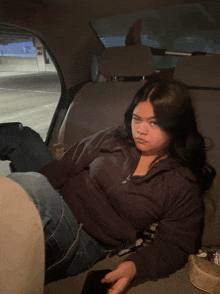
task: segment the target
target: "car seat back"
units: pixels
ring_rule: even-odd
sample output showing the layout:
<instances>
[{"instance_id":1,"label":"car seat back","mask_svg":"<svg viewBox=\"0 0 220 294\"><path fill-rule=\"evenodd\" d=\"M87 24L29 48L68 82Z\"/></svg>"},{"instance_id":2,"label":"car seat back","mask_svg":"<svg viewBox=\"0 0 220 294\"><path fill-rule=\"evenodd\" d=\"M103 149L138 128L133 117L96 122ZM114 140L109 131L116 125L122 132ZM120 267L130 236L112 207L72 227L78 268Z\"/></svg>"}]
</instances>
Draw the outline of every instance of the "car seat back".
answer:
<instances>
[{"instance_id":1,"label":"car seat back","mask_svg":"<svg viewBox=\"0 0 220 294\"><path fill-rule=\"evenodd\" d=\"M216 176L213 184L210 190L206 193L205 198L206 211L205 220L205 227L203 237L203 246L213 246L220 245L220 114L220 55L208 55L206 56L194 56L186 57L180 60L177 65L174 72L174 78L183 82L189 87L192 96L192 100L195 108L196 117L199 131L206 139L205 139L207 146L212 146L208 152L207 150L207 160L216 170Z\"/></svg>"},{"instance_id":2,"label":"car seat back","mask_svg":"<svg viewBox=\"0 0 220 294\"><path fill-rule=\"evenodd\" d=\"M126 47L116 47L106 48L101 55L93 58L92 75L93 82L88 83L81 88L76 95L73 102L71 104L60 129L58 143L64 143L68 148L72 145L83 138L110 126L115 126L123 123L123 118L124 112L138 90L144 83L147 76L153 74L153 58L150 50L147 46L141 45L135 45ZM128 81L128 77L132 77L132 81Z\"/></svg>"}]
</instances>

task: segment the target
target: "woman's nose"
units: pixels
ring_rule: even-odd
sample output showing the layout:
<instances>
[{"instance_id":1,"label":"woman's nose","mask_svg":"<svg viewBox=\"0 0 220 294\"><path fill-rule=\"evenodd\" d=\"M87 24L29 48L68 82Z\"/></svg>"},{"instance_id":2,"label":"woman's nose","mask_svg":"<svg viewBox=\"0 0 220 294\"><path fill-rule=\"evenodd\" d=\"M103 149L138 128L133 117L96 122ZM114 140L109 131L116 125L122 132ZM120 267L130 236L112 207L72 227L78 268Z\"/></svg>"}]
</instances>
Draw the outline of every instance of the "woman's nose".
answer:
<instances>
[{"instance_id":1,"label":"woman's nose","mask_svg":"<svg viewBox=\"0 0 220 294\"><path fill-rule=\"evenodd\" d=\"M139 128L137 130L138 133L141 134L147 134L148 132L147 126L143 123L142 122L139 126Z\"/></svg>"}]
</instances>

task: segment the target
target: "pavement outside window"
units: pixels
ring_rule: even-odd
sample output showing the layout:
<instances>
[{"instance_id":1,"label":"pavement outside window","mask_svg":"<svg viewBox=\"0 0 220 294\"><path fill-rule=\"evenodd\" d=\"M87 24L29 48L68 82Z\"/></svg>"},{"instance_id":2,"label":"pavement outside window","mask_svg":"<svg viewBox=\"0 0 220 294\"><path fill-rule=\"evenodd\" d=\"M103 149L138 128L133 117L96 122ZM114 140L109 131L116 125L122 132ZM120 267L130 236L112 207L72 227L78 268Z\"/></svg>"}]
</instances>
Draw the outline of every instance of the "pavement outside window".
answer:
<instances>
[{"instance_id":1,"label":"pavement outside window","mask_svg":"<svg viewBox=\"0 0 220 294\"><path fill-rule=\"evenodd\" d=\"M0 106L1 110L0 115L0 123L13 122L20 122L24 125L32 128L39 133L43 140L45 139L49 125L60 97L61 89L60 81L56 72L0 72ZM7 175L10 171L8 166L10 161L0 161L0 174Z\"/></svg>"}]
</instances>

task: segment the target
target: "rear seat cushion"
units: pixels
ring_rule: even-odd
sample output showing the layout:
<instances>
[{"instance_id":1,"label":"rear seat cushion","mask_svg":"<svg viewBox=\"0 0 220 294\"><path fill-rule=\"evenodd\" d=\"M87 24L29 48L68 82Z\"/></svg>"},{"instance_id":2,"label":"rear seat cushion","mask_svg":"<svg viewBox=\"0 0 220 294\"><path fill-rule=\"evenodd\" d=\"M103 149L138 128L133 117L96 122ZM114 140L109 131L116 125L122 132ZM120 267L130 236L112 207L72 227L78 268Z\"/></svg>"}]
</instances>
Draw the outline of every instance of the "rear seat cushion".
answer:
<instances>
[{"instance_id":1,"label":"rear seat cushion","mask_svg":"<svg viewBox=\"0 0 220 294\"><path fill-rule=\"evenodd\" d=\"M188 263L186 267L180 270L173 274L168 278L164 279L160 279L156 281L149 281L142 283L138 285L133 284L124 292L130 294L140 294L144 293L149 294L159 294L157 293L166 294L201 294L205 293L192 285L189 279L188 268ZM80 294L87 275L90 270L89 270L75 277L70 277L66 279L60 281L54 282L50 284L45 287L44 294L68 294L73 293L74 288L74 294ZM108 268L113 270L117 268L118 266L127 256L120 257L116 256L111 257L113 258L107 258L97 263L93 266L92 270L106 269Z\"/></svg>"}]
</instances>

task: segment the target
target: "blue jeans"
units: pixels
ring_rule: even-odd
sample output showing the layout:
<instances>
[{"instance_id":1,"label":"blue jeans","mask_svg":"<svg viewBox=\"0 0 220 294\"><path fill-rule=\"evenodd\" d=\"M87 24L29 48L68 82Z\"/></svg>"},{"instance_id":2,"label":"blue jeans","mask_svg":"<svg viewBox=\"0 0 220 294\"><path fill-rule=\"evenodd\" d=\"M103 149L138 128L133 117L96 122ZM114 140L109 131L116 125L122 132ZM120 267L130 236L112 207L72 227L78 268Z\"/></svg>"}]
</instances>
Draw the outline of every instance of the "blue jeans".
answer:
<instances>
[{"instance_id":1,"label":"blue jeans","mask_svg":"<svg viewBox=\"0 0 220 294\"><path fill-rule=\"evenodd\" d=\"M35 172L18 173L18 172L9 174L8 177L18 183L29 195L31 197L37 208L41 218L44 232L45 250L45 284L57 280L65 278L69 276L74 276L86 270L94 265L99 260L105 257L107 251L99 242L83 230L83 224L79 224L63 199L56 190L55 191L44 176Z\"/></svg>"}]
</instances>

